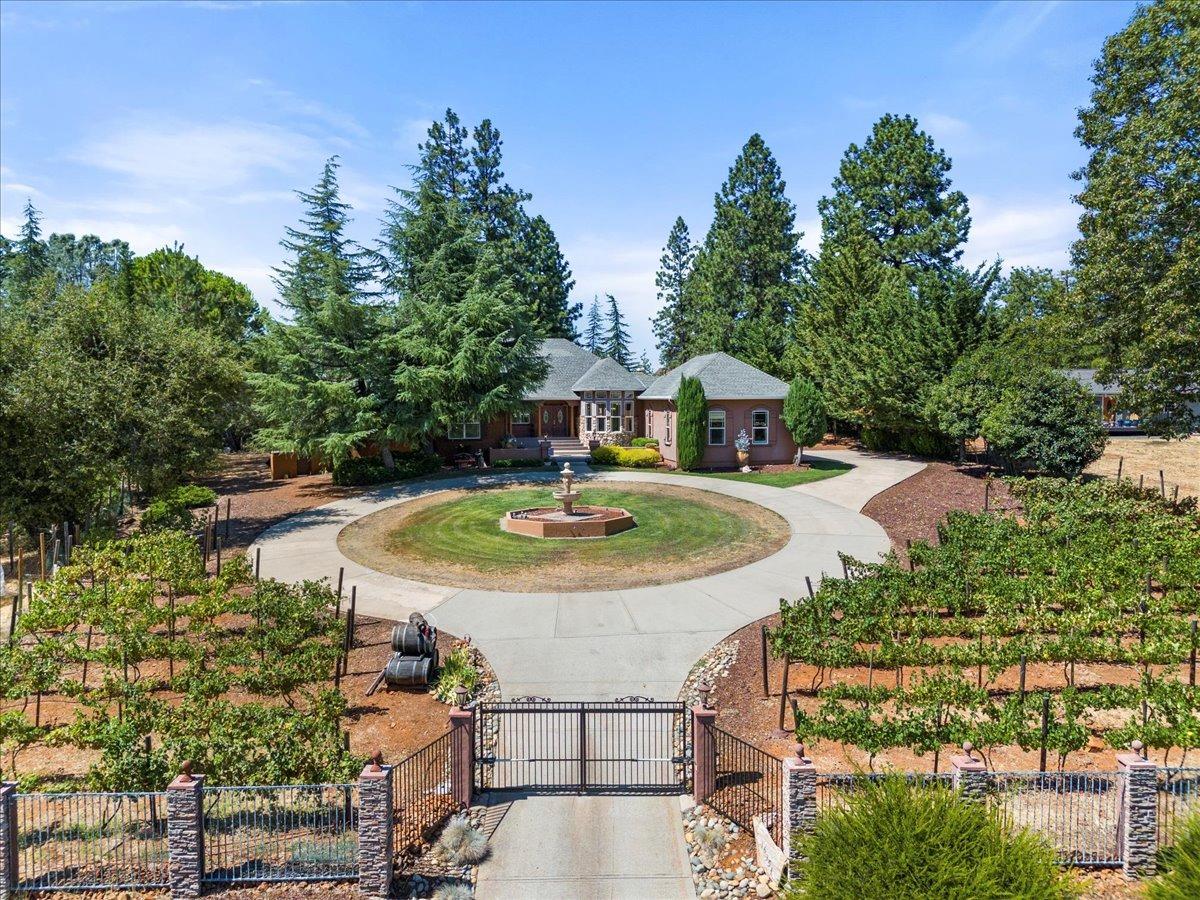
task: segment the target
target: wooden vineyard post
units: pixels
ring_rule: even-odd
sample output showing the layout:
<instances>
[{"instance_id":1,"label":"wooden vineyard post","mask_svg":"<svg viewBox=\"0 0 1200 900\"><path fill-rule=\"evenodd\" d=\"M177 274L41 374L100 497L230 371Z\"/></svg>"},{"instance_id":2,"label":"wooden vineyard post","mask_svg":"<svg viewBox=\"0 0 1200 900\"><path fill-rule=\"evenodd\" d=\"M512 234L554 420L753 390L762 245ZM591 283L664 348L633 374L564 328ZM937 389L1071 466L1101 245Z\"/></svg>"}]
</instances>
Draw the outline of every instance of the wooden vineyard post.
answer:
<instances>
[{"instance_id":1,"label":"wooden vineyard post","mask_svg":"<svg viewBox=\"0 0 1200 900\"><path fill-rule=\"evenodd\" d=\"M1117 479L1119 483L1122 479L1123 465L1123 456L1119 457L1117 475Z\"/></svg>"},{"instance_id":2,"label":"wooden vineyard post","mask_svg":"<svg viewBox=\"0 0 1200 900\"><path fill-rule=\"evenodd\" d=\"M87 676L90 654L93 638L94 626L89 624L88 632L86 638L85 653L83 663L81 683L83 690L87 691Z\"/></svg>"},{"instance_id":3,"label":"wooden vineyard post","mask_svg":"<svg viewBox=\"0 0 1200 900\"><path fill-rule=\"evenodd\" d=\"M168 653L169 671L169 677L173 682L174 674L174 658L173 647L175 640L175 628L176 624L175 613L175 599L173 593L173 586L168 585L168 599L169 617L168 621L169 635Z\"/></svg>"},{"instance_id":4,"label":"wooden vineyard post","mask_svg":"<svg viewBox=\"0 0 1200 900\"><path fill-rule=\"evenodd\" d=\"M1198 624L1196 619L1191 620L1190 635L1190 661L1189 684L1194 687L1196 683L1197 653L1197 636Z\"/></svg>"},{"instance_id":5,"label":"wooden vineyard post","mask_svg":"<svg viewBox=\"0 0 1200 900\"><path fill-rule=\"evenodd\" d=\"M340 566L338 571L335 610L335 617L340 618L341 602L343 589L344 567Z\"/></svg>"},{"instance_id":6,"label":"wooden vineyard post","mask_svg":"<svg viewBox=\"0 0 1200 900\"><path fill-rule=\"evenodd\" d=\"M1165 499L1166 495L1165 490L1165 481L1164 472L1161 468L1159 471L1160 481L1160 493L1161 497Z\"/></svg>"},{"instance_id":7,"label":"wooden vineyard post","mask_svg":"<svg viewBox=\"0 0 1200 900\"><path fill-rule=\"evenodd\" d=\"M1144 490L1144 473L1139 475L1139 491Z\"/></svg>"},{"instance_id":8,"label":"wooden vineyard post","mask_svg":"<svg viewBox=\"0 0 1200 900\"><path fill-rule=\"evenodd\" d=\"M805 576L805 580L808 593L810 599L815 598L815 595L810 576Z\"/></svg>"},{"instance_id":9,"label":"wooden vineyard post","mask_svg":"<svg viewBox=\"0 0 1200 900\"><path fill-rule=\"evenodd\" d=\"M224 536L227 541L230 538L231 530L231 498L227 497L225 505L225 527Z\"/></svg>"},{"instance_id":10,"label":"wooden vineyard post","mask_svg":"<svg viewBox=\"0 0 1200 900\"><path fill-rule=\"evenodd\" d=\"M1047 749L1049 725L1050 705L1050 698L1048 693L1044 693L1042 703L1041 725L1040 732L1040 772L1045 773L1047 764Z\"/></svg>"},{"instance_id":11,"label":"wooden vineyard post","mask_svg":"<svg viewBox=\"0 0 1200 900\"><path fill-rule=\"evenodd\" d=\"M990 497L991 479L985 479L984 512L990 511Z\"/></svg>"},{"instance_id":12,"label":"wooden vineyard post","mask_svg":"<svg viewBox=\"0 0 1200 900\"><path fill-rule=\"evenodd\" d=\"M257 547L255 550L255 557L254 576L256 582L260 579L261 557L261 547Z\"/></svg>"},{"instance_id":13,"label":"wooden vineyard post","mask_svg":"<svg viewBox=\"0 0 1200 900\"><path fill-rule=\"evenodd\" d=\"M1019 694L1020 700L1023 706L1026 694L1026 676L1027 660L1026 655L1022 654L1020 658L1019 679Z\"/></svg>"},{"instance_id":14,"label":"wooden vineyard post","mask_svg":"<svg viewBox=\"0 0 1200 900\"><path fill-rule=\"evenodd\" d=\"M770 695L768 679L768 661L767 638L767 627L765 624L761 626L761 651L762 679L763 697L767 699Z\"/></svg>"},{"instance_id":15,"label":"wooden vineyard post","mask_svg":"<svg viewBox=\"0 0 1200 900\"><path fill-rule=\"evenodd\" d=\"M350 603L348 612L347 635L346 639L347 661L349 652L353 649L355 643L356 619L356 599L357 585L351 587Z\"/></svg>"},{"instance_id":16,"label":"wooden vineyard post","mask_svg":"<svg viewBox=\"0 0 1200 900\"><path fill-rule=\"evenodd\" d=\"M783 674L781 692L781 696L778 715L778 727L779 731L784 731L787 705L789 682L789 676L791 660L789 656L785 655L783 659Z\"/></svg>"}]
</instances>

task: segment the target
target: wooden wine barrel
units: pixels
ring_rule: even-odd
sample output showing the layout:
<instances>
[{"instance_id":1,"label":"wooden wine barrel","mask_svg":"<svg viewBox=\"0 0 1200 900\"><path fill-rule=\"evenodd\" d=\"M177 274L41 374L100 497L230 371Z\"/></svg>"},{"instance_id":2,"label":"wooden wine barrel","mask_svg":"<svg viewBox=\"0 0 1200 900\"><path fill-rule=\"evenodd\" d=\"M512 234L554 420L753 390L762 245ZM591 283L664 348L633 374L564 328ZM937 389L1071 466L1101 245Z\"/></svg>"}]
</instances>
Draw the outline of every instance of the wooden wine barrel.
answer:
<instances>
[{"instance_id":1,"label":"wooden wine barrel","mask_svg":"<svg viewBox=\"0 0 1200 900\"><path fill-rule=\"evenodd\" d=\"M385 679L389 687L406 687L423 686L428 684L431 671L431 659L427 657L408 657L395 654L388 662L385 669Z\"/></svg>"},{"instance_id":2,"label":"wooden wine barrel","mask_svg":"<svg viewBox=\"0 0 1200 900\"><path fill-rule=\"evenodd\" d=\"M393 652L406 656L415 657L419 656L423 657L431 655L433 648L433 642L427 639L416 625L406 623L401 623L394 626L391 639L391 647Z\"/></svg>"}]
</instances>

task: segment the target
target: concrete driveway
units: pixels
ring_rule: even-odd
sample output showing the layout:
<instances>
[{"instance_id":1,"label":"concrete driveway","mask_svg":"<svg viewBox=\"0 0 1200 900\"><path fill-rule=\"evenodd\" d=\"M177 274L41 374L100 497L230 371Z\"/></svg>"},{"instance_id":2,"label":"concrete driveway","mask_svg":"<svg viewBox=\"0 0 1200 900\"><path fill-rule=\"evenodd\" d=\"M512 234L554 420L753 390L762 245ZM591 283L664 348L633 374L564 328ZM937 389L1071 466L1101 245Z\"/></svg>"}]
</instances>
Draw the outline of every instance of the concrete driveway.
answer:
<instances>
[{"instance_id":1,"label":"concrete driveway","mask_svg":"<svg viewBox=\"0 0 1200 900\"><path fill-rule=\"evenodd\" d=\"M786 520L792 533L788 543L774 555L734 570L668 585L608 591L526 593L468 589L421 583L374 571L342 556L335 539L342 528L363 515L437 491L521 481L554 481L555 472L517 475L478 475L391 487L336 501L291 518L265 532L250 551L261 548L263 575L291 581L335 577L340 566L345 567L345 586L357 585L360 612L401 620L414 610L424 613L439 627L461 636L470 635L493 665L505 696L539 695L560 699L604 699L633 694L673 700L694 660L729 633L778 609L779 600L803 595L805 575L817 583L825 573L840 574L839 552L874 560L890 546L883 528L857 511L871 495L921 469L921 464L841 451L836 456L856 464L854 471L820 482L787 490L744 482L648 472L608 472L586 476L587 481L633 481L674 484L733 496L771 509Z\"/></svg>"}]
</instances>

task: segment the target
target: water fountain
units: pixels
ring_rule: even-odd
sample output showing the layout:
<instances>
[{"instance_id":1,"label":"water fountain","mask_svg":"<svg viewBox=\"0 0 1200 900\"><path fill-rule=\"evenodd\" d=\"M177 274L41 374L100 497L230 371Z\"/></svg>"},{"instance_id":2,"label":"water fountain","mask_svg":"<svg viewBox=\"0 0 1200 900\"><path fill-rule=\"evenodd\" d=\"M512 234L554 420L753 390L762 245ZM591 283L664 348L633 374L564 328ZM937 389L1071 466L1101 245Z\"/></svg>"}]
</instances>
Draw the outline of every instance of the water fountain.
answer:
<instances>
[{"instance_id":1,"label":"water fountain","mask_svg":"<svg viewBox=\"0 0 1200 900\"><path fill-rule=\"evenodd\" d=\"M503 529L512 533L541 538L596 538L610 536L634 527L636 523L633 516L624 508L581 505L575 506L582 493L574 487L575 475L567 462L562 469L562 489L552 493L552 498L559 502L560 507L538 507L509 511L499 522Z\"/></svg>"}]
</instances>

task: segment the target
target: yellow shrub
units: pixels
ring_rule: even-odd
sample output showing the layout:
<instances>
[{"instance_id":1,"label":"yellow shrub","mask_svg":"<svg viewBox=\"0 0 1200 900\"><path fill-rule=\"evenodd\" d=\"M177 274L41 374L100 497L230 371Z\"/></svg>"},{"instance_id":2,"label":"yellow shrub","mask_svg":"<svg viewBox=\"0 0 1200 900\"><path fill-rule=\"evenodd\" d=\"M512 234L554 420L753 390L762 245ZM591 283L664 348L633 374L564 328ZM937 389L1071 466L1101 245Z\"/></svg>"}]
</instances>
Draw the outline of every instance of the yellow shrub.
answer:
<instances>
[{"instance_id":1,"label":"yellow shrub","mask_svg":"<svg viewBox=\"0 0 1200 900\"><path fill-rule=\"evenodd\" d=\"M617 464L625 467L642 468L653 468L661 462L661 455L657 450L650 448L619 448L616 453L617 459Z\"/></svg>"}]
</instances>

